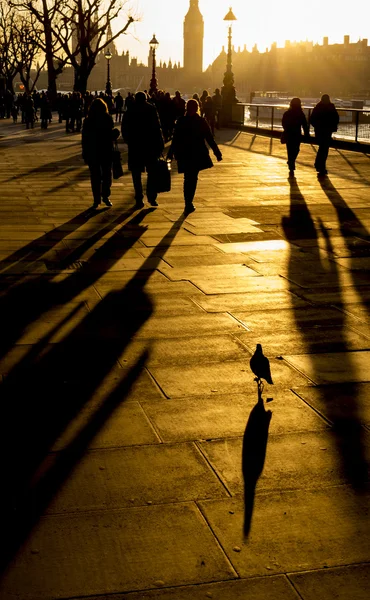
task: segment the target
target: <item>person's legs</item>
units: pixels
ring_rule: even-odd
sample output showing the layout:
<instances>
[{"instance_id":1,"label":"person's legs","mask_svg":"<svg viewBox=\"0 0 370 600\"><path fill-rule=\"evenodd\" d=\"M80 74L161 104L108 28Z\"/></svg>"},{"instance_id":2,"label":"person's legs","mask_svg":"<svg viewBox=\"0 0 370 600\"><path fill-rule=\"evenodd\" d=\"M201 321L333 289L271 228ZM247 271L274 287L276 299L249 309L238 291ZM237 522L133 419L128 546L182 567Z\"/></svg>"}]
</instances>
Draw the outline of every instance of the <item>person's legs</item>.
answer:
<instances>
[{"instance_id":1,"label":"person's legs","mask_svg":"<svg viewBox=\"0 0 370 600\"><path fill-rule=\"evenodd\" d=\"M111 161L105 161L100 164L102 182L101 191L103 202L108 206L112 206L112 202L108 199L111 193L112 177L112 172Z\"/></svg>"},{"instance_id":2,"label":"person's legs","mask_svg":"<svg viewBox=\"0 0 370 600\"><path fill-rule=\"evenodd\" d=\"M143 194L142 181L141 177L142 175L141 168L137 168L139 169L132 169L131 172L133 184L134 185L135 195L136 204L139 208L140 207L144 206L143 201Z\"/></svg>"},{"instance_id":3,"label":"person's legs","mask_svg":"<svg viewBox=\"0 0 370 600\"><path fill-rule=\"evenodd\" d=\"M326 162L328 155L330 143L330 138L323 137L317 139L318 145L318 149L315 162L315 167L319 174L327 174L326 166Z\"/></svg>"},{"instance_id":4,"label":"person's legs","mask_svg":"<svg viewBox=\"0 0 370 600\"><path fill-rule=\"evenodd\" d=\"M101 166L98 162L89 163L91 185L94 201L93 206L96 207L101 203L101 178L102 180Z\"/></svg>"},{"instance_id":5,"label":"person's legs","mask_svg":"<svg viewBox=\"0 0 370 600\"><path fill-rule=\"evenodd\" d=\"M157 196L156 179L155 168L155 164L150 164L147 168L147 188L146 193L149 203L154 206L157 206L157 202L156 200Z\"/></svg>"},{"instance_id":6,"label":"person's legs","mask_svg":"<svg viewBox=\"0 0 370 600\"><path fill-rule=\"evenodd\" d=\"M300 144L294 141L290 141L285 145L287 145L288 165L290 171L294 171L295 169L295 162L300 150Z\"/></svg>"},{"instance_id":7,"label":"person's legs","mask_svg":"<svg viewBox=\"0 0 370 600\"><path fill-rule=\"evenodd\" d=\"M199 170L188 170L184 172L184 190L185 212L188 213L192 212L196 209L193 205L193 201L197 185Z\"/></svg>"}]
</instances>

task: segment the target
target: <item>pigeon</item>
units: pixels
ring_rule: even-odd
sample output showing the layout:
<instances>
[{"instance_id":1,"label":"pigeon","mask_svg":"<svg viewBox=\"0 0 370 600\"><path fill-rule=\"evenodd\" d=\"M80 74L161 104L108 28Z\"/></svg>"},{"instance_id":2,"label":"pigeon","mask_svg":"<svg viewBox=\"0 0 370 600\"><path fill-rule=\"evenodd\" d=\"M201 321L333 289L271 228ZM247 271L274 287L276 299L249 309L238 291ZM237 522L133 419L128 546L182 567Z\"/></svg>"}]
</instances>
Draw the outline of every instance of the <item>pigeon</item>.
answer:
<instances>
[{"instance_id":1,"label":"pigeon","mask_svg":"<svg viewBox=\"0 0 370 600\"><path fill-rule=\"evenodd\" d=\"M255 353L250 360L250 367L257 379L265 379L268 384L274 384L271 377L270 364L268 358L264 356L261 344L257 344Z\"/></svg>"}]
</instances>

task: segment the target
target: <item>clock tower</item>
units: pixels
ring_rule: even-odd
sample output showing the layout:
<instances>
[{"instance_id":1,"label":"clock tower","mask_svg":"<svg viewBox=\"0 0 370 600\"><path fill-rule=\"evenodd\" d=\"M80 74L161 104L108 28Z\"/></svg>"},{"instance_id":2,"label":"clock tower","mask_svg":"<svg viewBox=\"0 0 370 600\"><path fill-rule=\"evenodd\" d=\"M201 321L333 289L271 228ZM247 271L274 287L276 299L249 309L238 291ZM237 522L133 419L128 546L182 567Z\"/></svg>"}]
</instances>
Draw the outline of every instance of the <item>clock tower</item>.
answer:
<instances>
[{"instance_id":1,"label":"clock tower","mask_svg":"<svg viewBox=\"0 0 370 600\"><path fill-rule=\"evenodd\" d=\"M184 66L184 74L191 76L198 76L202 74L203 70L203 49L204 23L202 15L199 9L199 0L190 0L190 6L184 20L184 58L183 62Z\"/></svg>"}]
</instances>

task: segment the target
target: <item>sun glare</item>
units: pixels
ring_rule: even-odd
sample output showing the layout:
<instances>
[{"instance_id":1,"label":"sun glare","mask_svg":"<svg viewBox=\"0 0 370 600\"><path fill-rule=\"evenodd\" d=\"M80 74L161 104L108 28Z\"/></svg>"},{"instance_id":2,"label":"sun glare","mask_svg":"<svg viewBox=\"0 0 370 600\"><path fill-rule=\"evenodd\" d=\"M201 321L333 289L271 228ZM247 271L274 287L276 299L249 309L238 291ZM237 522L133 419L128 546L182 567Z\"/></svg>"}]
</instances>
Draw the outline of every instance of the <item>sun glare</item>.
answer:
<instances>
[{"instance_id":1,"label":"sun glare","mask_svg":"<svg viewBox=\"0 0 370 600\"><path fill-rule=\"evenodd\" d=\"M227 43L227 27L223 19L231 6L237 20L233 25L233 42L235 49L247 47L250 52L255 44L260 52L264 52L275 41L279 47L284 46L286 40L295 41L309 41L322 44L323 37L327 36L330 44L343 42L344 35L350 35L350 39L354 42L367 36L367 25L370 21L370 0L358 0L355 10L342 10L339 0L311 0L304 11L297 9L297 0L263 0L263 3L253 3L242 0L199 0L199 7L204 19L204 70L216 58ZM189 7L189 0L180 0L170 3L165 0L132 0L127 4L142 19L131 28L129 35L124 36L117 42L118 50L129 50L131 55L146 63L148 55L149 43L154 31L159 42L158 53L159 60L168 61L170 57L173 61L183 63L183 21Z\"/></svg>"}]
</instances>

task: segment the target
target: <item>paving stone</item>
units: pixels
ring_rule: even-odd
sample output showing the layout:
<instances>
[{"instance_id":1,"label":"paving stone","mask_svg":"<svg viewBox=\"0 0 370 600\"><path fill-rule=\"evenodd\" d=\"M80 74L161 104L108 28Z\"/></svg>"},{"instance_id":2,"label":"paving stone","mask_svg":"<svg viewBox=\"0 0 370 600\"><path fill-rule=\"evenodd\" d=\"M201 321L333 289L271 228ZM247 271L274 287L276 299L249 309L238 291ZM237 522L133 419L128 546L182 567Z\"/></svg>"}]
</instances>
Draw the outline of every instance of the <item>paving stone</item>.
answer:
<instances>
[{"instance_id":1,"label":"paving stone","mask_svg":"<svg viewBox=\"0 0 370 600\"><path fill-rule=\"evenodd\" d=\"M369 317L370 313L370 305L365 305L361 303L356 304L346 304L346 306L341 308L348 314L355 316L361 323L361 324L367 321ZM355 324L354 320L351 324ZM362 330L362 324L361 327Z\"/></svg>"},{"instance_id":2,"label":"paving stone","mask_svg":"<svg viewBox=\"0 0 370 600\"><path fill-rule=\"evenodd\" d=\"M119 404L104 422L100 422L99 430L88 445L88 449L101 448L135 446L146 444L155 444L160 443L160 440L142 409L138 401L125 400ZM68 425L53 445L51 449L56 452L65 448L75 440L78 434L83 431L89 424L104 402L98 392L96 396L83 406L74 419L69 422Z\"/></svg>"},{"instance_id":3,"label":"paving stone","mask_svg":"<svg viewBox=\"0 0 370 600\"><path fill-rule=\"evenodd\" d=\"M256 332L269 333L272 331L276 332L299 329L318 327L337 326L342 326L344 319L343 313L335 308L297 307L293 310L289 309L280 310L280 307L273 310L264 310L248 312L234 310L230 311L232 315L243 323L248 330Z\"/></svg>"},{"instance_id":4,"label":"paving stone","mask_svg":"<svg viewBox=\"0 0 370 600\"><path fill-rule=\"evenodd\" d=\"M115 600L203 600L210 597L214 600L244 600L248 597L248 600L298 600L297 594L287 578L283 576L273 576L266 578L254 578L224 582L181 587L158 590L153 590L136 593L136 592L125 594L115 596ZM104 596L99 600L111 600L108 596ZM84 600L96 600L90 597Z\"/></svg>"},{"instance_id":5,"label":"paving stone","mask_svg":"<svg viewBox=\"0 0 370 600\"><path fill-rule=\"evenodd\" d=\"M240 252L249 254L249 253L258 251L262 252L266 251L279 250L284 250L289 249L289 242L281 239L275 239L277 240L272 240L249 242L230 243L224 244L215 244L215 246L224 252Z\"/></svg>"},{"instance_id":6,"label":"paving stone","mask_svg":"<svg viewBox=\"0 0 370 600\"><path fill-rule=\"evenodd\" d=\"M94 510L121 508L151 504L161 504L228 496L226 491L197 448L192 444L159 444L91 451L86 453L62 488L56 495L48 508L47 513L59 513Z\"/></svg>"},{"instance_id":7,"label":"paving stone","mask_svg":"<svg viewBox=\"0 0 370 600\"><path fill-rule=\"evenodd\" d=\"M179 397L193 395L206 395L212 393L240 393L244 391L249 392L256 388L249 366L249 360L244 361L234 361L219 363L188 366L184 365L180 372L176 367L150 367L150 372L160 387L168 397ZM277 386L288 387L301 384L307 384L308 380L296 371L289 369L288 365L278 360L270 362L274 381Z\"/></svg>"},{"instance_id":8,"label":"paving stone","mask_svg":"<svg viewBox=\"0 0 370 600\"><path fill-rule=\"evenodd\" d=\"M293 354L314 354L347 350L353 350L370 349L370 342L368 338L347 327L322 327L314 325L310 328L280 330L269 332L264 331L258 333L258 339L263 347L264 354L268 356L279 356L284 352ZM254 352L256 340L256 333L252 332L239 333L235 335L246 345L249 351Z\"/></svg>"},{"instance_id":9,"label":"paving stone","mask_svg":"<svg viewBox=\"0 0 370 600\"><path fill-rule=\"evenodd\" d=\"M165 259L166 263L174 268L185 268L202 266L207 266L209 271L214 265L230 265L243 264L246 260L246 256L240 253L231 254L225 254L217 251L214 253L210 253L201 255L185 256L169 256L166 252ZM162 272L165 272L163 273L167 274L167 270Z\"/></svg>"},{"instance_id":10,"label":"paving stone","mask_svg":"<svg viewBox=\"0 0 370 600\"><path fill-rule=\"evenodd\" d=\"M364 424L370 427L370 383L342 383L340 384L327 385L320 387L299 387L294 389L295 393L332 423L356 421Z\"/></svg>"},{"instance_id":11,"label":"paving stone","mask_svg":"<svg viewBox=\"0 0 370 600\"><path fill-rule=\"evenodd\" d=\"M244 538L243 529L244 503L241 497L228 499L204 501L199 504L211 527L233 565L241 577L263 576L293 571L299 571L367 562L368 558L370 525L368 517L369 491L359 494L349 486L340 486L311 490L286 491L271 493L259 493L255 498L251 528L248 539ZM240 552L234 552L236 547L240 548Z\"/></svg>"},{"instance_id":12,"label":"paving stone","mask_svg":"<svg viewBox=\"0 0 370 600\"><path fill-rule=\"evenodd\" d=\"M183 365L198 364L213 362L221 362L225 360L237 360L249 355L242 344L232 335L228 335L212 334L213 335L191 336L176 338L150 339L149 344L147 339L141 339L140 335L126 348L123 354L119 357L119 361L122 366L126 366L136 360L145 349L149 350L146 365L151 366L177 365L180 369ZM2 364L0 360L0 373Z\"/></svg>"},{"instance_id":13,"label":"paving stone","mask_svg":"<svg viewBox=\"0 0 370 600\"><path fill-rule=\"evenodd\" d=\"M259 276L257 272L249 268L248 276L238 277L227 277L216 279L207 278L198 276L192 278L191 282L206 294L214 294L247 293L254 292L286 290L290 288L289 282L280 277L270 278Z\"/></svg>"},{"instance_id":14,"label":"paving stone","mask_svg":"<svg viewBox=\"0 0 370 600\"><path fill-rule=\"evenodd\" d=\"M153 257L159 254L164 257L166 261L176 257L189 257L189 260L196 257L200 256L211 255L217 257L222 253L212 245L193 245L192 247L184 246L176 246L174 247L170 246L164 250L162 249L157 249L143 247L138 249L138 252L145 257L153 253Z\"/></svg>"},{"instance_id":15,"label":"paving stone","mask_svg":"<svg viewBox=\"0 0 370 600\"><path fill-rule=\"evenodd\" d=\"M162 506L151 506L121 510L89 512L83 514L55 515L41 518L33 533L32 538L26 542L15 563L10 568L0 584L0 592L3 600L10 600L17 596L25 600L45 600L51 597L65 597L111 594L127 591L142 590L158 587L158 582L165 586L171 586L227 580L236 578L236 574L217 543L206 522L194 504L182 503Z\"/></svg>"},{"instance_id":16,"label":"paving stone","mask_svg":"<svg viewBox=\"0 0 370 600\"><path fill-rule=\"evenodd\" d=\"M257 491L271 491L297 489L308 489L349 483L341 464L341 454L340 450L346 442L338 443L332 431L316 432L293 433L281 435L269 435L267 443L267 451L262 474L258 480ZM250 464L252 469L256 459L254 454L247 454L243 447L243 438L237 438L201 443L201 447L210 463L226 485L232 495L244 492L244 481L242 471L242 456L245 451L245 460ZM347 460L356 460L356 453L354 449L351 458L351 439L347 444ZM368 439L366 450L368 459L370 459L370 439ZM275 409L271 418L270 427L275 414L279 409Z\"/></svg>"},{"instance_id":17,"label":"paving stone","mask_svg":"<svg viewBox=\"0 0 370 600\"><path fill-rule=\"evenodd\" d=\"M284 359L298 370L318 385L340 382L356 382L369 381L370 373L368 368L369 362L370 351L356 351L352 352L326 353L315 355L316 354L304 355L284 355Z\"/></svg>"},{"instance_id":18,"label":"paving stone","mask_svg":"<svg viewBox=\"0 0 370 600\"><path fill-rule=\"evenodd\" d=\"M219 394L215 393L210 396L183 397L180 402L176 399L158 402L154 400L142 400L142 406L164 441L199 440L238 436L242 436L251 410L254 405L257 391L253 390L242 394ZM272 397L274 402L268 405L275 415L270 424L270 434L278 434L299 431L316 431L328 428L327 423L313 410L298 398L289 390L271 389L265 397Z\"/></svg>"},{"instance_id":19,"label":"paving stone","mask_svg":"<svg viewBox=\"0 0 370 600\"><path fill-rule=\"evenodd\" d=\"M188 335L193 336L197 334L203 334L231 332L240 332L245 328L229 315L199 313L194 315L159 317L152 317L144 323L137 334L137 338L167 338L184 336Z\"/></svg>"},{"instance_id":20,"label":"paving stone","mask_svg":"<svg viewBox=\"0 0 370 600\"><path fill-rule=\"evenodd\" d=\"M304 265L302 265L302 272L289 273L285 276L295 284L305 288L315 289L321 287L325 288L336 285L345 286L364 285L368 284L368 276L356 273L349 273L344 270L338 271L339 270L324 272L317 272L317 265L311 270L307 269L303 269Z\"/></svg>"},{"instance_id":21,"label":"paving stone","mask_svg":"<svg viewBox=\"0 0 370 600\"><path fill-rule=\"evenodd\" d=\"M362 565L354 565L302 573L297 573L289 574L289 578L304 600L316 600L319 596L321 600L347 600L349 592L352 600L366 600L368 597L370 581L370 564L364 564Z\"/></svg>"},{"instance_id":22,"label":"paving stone","mask_svg":"<svg viewBox=\"0 0 370 600\"><path fill-rule=\"evenodd\" d=\"M211 296L200 295L191 297L198 305L208 312L222 312L239 310L241 311L246 310L251 311L268 310L275 309L277 305L280 309L296 307L311 306L306 300L294 295L287 290L279 290L279 284L282 280L274 277L269 288L269 282L265 282L267 288L264 294L260 291L241 293L216 294ZM253 285L257 283L260 284L262 280L256 279L252 280ZM281 287L285 287L284 283Z\"/></svg>"},{"instance_id":23,"label":"paving stone","mask_svg":"<svg viewBox=\"0 0 370 600\"><path fill-rule=\"evenodd\" d=\"M338 304L347 305L361 302L368 303L370 302L370 286L359 286L358 288L352 287L346 287L342 288L338 287L333 287L333 289L328 289L321 291L314 291L312 292L304 290L300 293L301 297L315 304L321 305L324 304Z\"/></svg>"},{"instance_id":24,"label":"paving stone","mask_svg":"<svg viewBox=\"0 0 370 600\"><path fill-rule=\"evenodd\" d=\"M214 280L235 277L256 276L245 264L230 264L228 265L213 265L211 270L208 265L201 265L194 267L189 266L181 268L169 268L166 264L163 268L159 267L160 271L173 281L184 280L193 280L198 278Z\"/></svg>"}]
</instances>

